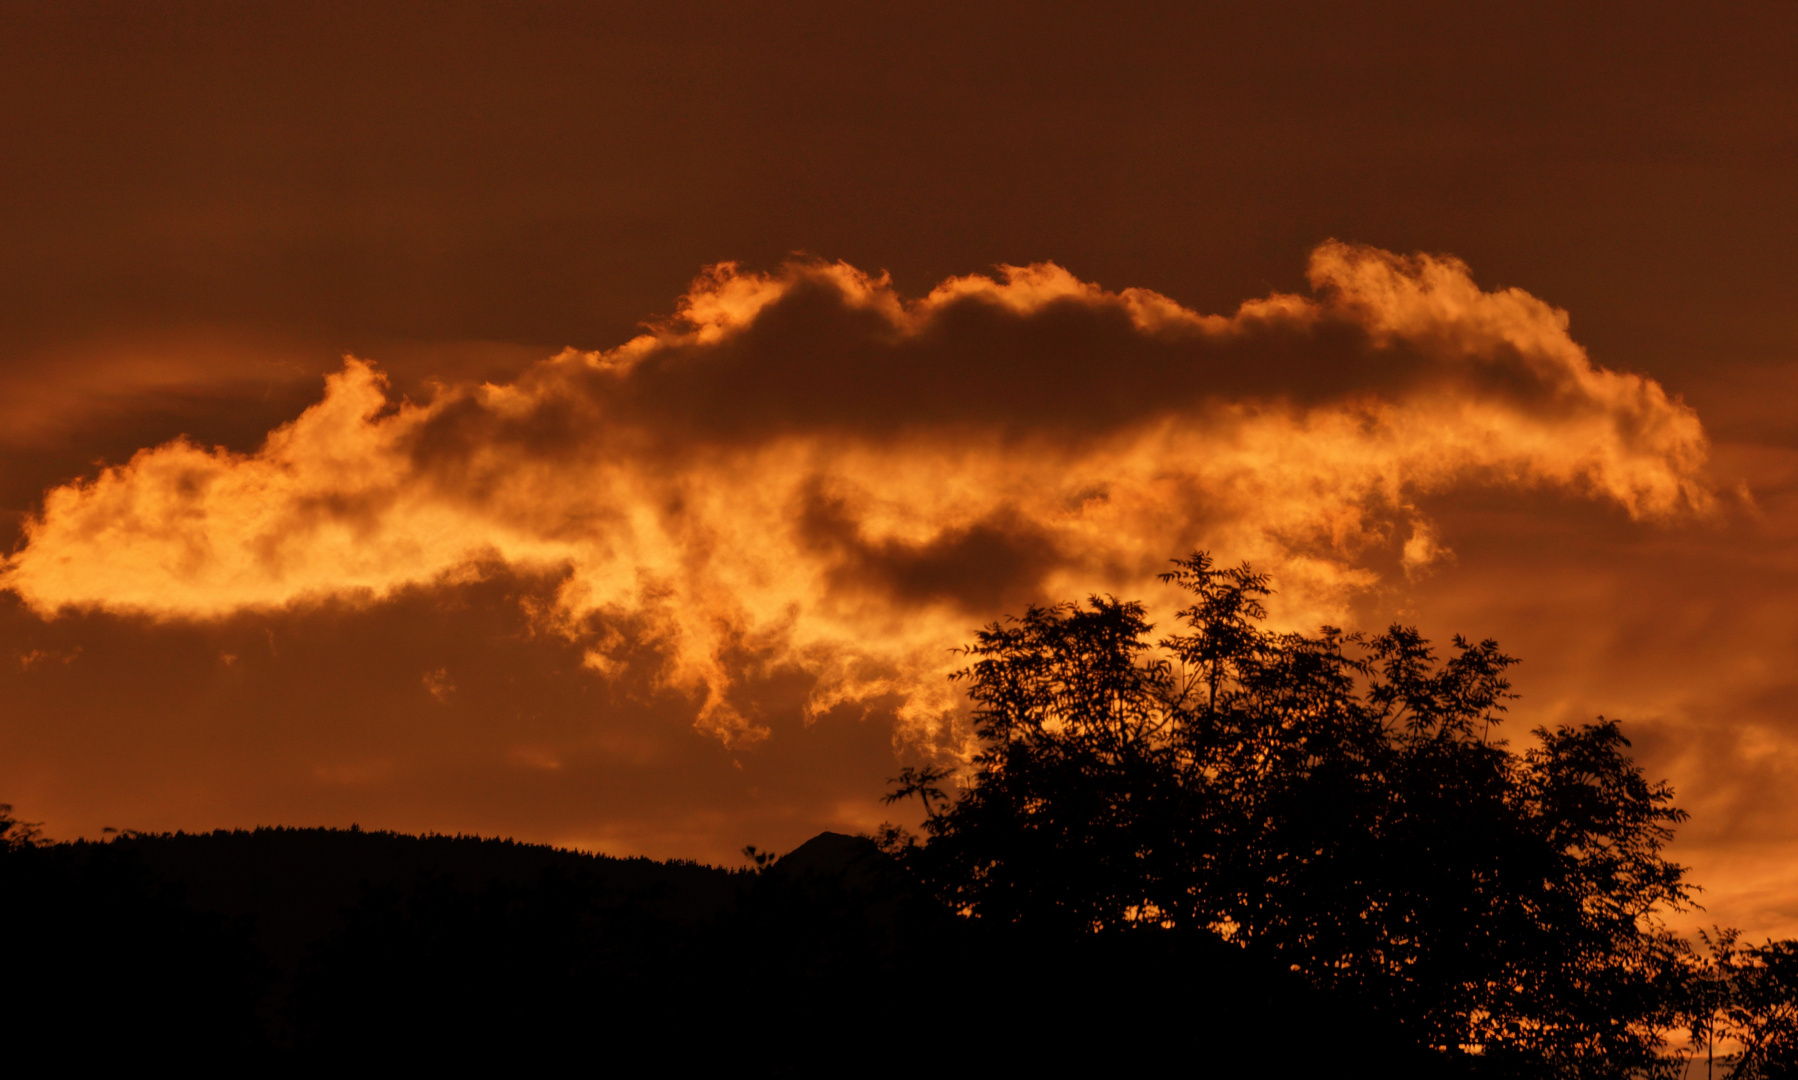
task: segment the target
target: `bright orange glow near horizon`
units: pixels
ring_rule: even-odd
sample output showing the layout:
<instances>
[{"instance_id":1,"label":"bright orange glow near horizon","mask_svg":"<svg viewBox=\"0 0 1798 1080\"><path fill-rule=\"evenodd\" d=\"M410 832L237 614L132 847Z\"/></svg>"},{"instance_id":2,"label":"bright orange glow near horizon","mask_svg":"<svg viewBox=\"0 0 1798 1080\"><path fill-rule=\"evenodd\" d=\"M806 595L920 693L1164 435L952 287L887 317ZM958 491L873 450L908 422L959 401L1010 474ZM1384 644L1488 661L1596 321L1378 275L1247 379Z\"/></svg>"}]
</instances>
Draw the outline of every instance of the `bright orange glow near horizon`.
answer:
<instances>
[{"instance_id":1,"label":"bright orange glow near horizon","mask_svg":"<svg viewBox=\"0 0 1798 1080\"><path fill-rule=\"evenodd\" d=\"M883 820L882 785L904 763L968 752L954 649L1007 612L1095 592L1145 599L1165 625L1173 606L1153 575L1194 548L1273 574L1277 623L1492 636L1521 659L1510 739L1538 724L1617 715L1649 773L1671 778L1691 816L1674 850L1707 890L1695 921L1737 923L1754 936L1798 932L1798 328L1793 263L1798 85L1779 51L1792 17L1771 7L1727 24L1600 26L1546 5L1449 24L1404 4L1377 18L1143 4L1135 20L1067 8L885 20L720 5L702 22L639 6L332 10L181 4L127 12L99 6L0 14L9 259L0 260L0 491L12 533L0 572L0 798L56 835L286 823L494 833L610 851L721 860Z\"/></svg>"}]
</instances>

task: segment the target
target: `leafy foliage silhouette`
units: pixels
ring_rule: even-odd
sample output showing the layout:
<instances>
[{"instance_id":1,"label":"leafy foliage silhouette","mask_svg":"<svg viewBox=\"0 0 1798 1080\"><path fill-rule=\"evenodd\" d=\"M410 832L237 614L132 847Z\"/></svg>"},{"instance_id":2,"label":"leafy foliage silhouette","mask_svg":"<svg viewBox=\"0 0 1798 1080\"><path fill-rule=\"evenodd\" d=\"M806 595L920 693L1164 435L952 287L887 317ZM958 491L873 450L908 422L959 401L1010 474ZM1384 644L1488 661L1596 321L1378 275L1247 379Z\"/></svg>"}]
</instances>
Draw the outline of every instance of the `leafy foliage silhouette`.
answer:
<instances>
[{"instance_id":1,"label":"leafy foliage silhouette","mask_svg":"<svg viewBox=\"0 0 1798 1080\"><path fill-rule=\"evenodd\" d=\"M42 842L40 823L21 822L12 817L13 807L9 804L0 804L0 852L11 852L40 846Z\"/></svg>"},{"instance_id":2,"label":"leafy foliage silhouette","mask_svg":"<svg viewBox=\"0 0 1798 1080\"><path fill-rule=\"evenodd\" d=\"M1694 1060L1702 1053L1707 1079L1718 1075L1719 1066L1731 1080L1783 1080L1798 1076L1798 940L1768 941L1759 946L1743 944L1738 930L1715 927L1698 933L1700 948L1687 948L1684 992L1678 1008L1679 1020L1690 1035L1685 1055Z\"/></svg>"},{"instance_id":3,"label":"leafy foliage silhouette","mask_svg":"<svg viewBox=\"0 0 1798 1080\"><path fill-rule=\"evenodd\" d=\"M1155 640L1143 605L1106 596L1038 608L980 631L957 678L967 685L981 747L955 801L926 815L922 847L889 830L887 844L911 863L946 904L982 921L1032 926L1063 935L1173 929L1214 933L1336 995L1368 1004L1448 1059L1464 1058L1500 1075L1633 1075L1666 1067L1661 1048L1683 969L1680 943L1660 927L1659 914L1690 904L1684 870L1661 855L1681 819L1667 784L1649 782L1626 754L1628 743L1614 720L1535 730L1536 744L1519 754L1493 735L1512 696L1505 674L1515 662L1492 642L1455 638L1444 660L1416 630L1398 625L1368 638L1325 626L1316 635L1265 630L1270 581L1247 566L1219 568L1198 552L1161 577L1192 594L1178 632ZM941 772L909 772L892 795L926 798Z\"/></svg>"}]
</instances>

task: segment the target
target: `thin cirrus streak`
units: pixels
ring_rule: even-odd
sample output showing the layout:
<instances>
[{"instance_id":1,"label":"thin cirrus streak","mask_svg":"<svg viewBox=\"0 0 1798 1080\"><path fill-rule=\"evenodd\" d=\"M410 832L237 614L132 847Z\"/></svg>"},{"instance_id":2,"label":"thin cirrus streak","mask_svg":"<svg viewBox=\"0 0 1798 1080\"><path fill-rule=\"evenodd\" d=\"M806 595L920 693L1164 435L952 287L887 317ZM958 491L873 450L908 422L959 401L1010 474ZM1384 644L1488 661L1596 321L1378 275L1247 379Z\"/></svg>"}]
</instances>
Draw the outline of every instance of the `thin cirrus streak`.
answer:
<instances>
[{"instance_id":1,"label":"thin cirrus streak","mask_svg":"<svg viewBox=\"0 0 1798 1080\"><path fill-rule=\"evenodd\" d=\"M0 580L40 614L93 607L180 621L336 599L376 602L398 590L461 577L493 563L562 575L553 599L532 617L584 644L588 666L607 674L650 648L664 685L694 695L699 725L732 742L764 734L736 693L748 669L798 668L815 677L810 709L896 699L902 738L938 739L957 702L942 677L971 624L1037 599L1140 588L1169 556L1201 546L1278 572L1291 613L1327 615L1376 577L1365 556L1384 549L1413 571L1445 555L1417 499L1469 485L1552 487L1614 504L1639 519L1710 513L1705 436L1696 414L1649 379L1596 367L1569 335L1566 314L1519 290L1481 291L1462 262L1326 242L1311 255L1312 296L1273 294L1226 316L1201 316L1152 291L1107 292L1049 263L948 280L920 299L843 263L793 262L768 275L711 267L665 323L608 352L563 351L505 385L442 385L427 402L392 401L374 364L349 357L322 399L248 455L175 440L49 494Z\"/></svg>"}]
</instances>

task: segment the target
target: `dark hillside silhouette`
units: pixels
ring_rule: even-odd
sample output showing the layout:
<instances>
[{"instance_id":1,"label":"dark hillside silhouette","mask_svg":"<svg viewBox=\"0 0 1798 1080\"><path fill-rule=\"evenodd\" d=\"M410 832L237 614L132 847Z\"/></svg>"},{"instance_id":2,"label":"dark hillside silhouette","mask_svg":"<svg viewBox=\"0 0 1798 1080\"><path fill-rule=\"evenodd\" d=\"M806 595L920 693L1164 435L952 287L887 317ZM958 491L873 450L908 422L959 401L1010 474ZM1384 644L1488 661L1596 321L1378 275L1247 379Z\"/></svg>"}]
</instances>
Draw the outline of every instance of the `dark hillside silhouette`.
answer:
<instances>
[{"instance_id":1,"label":"dark hillside silhouette","mask_svg":"<svg viewBox=\"0 0 1798 1080\"><path fill-rule=\"evenodd\" d=\"M426 878L454 887L477 890L495 883L515 888L535 885L547 871L596 879L613 895L647 904L659 914L678 920L705 921L731 905L734 895L733 872L692 863L609 857L508 840L465 836L417 836L356 829L261 828L207 833L130 834L106 846L135 855L154 875L181 884L193 907L230 917L253 916L255 941L283 968L296 971L304 955L341 926L341 911L362 903L366 894L405 891Z\"/></svg>"},{"instance_id":2,"label":"dark hillside silhouette","mask_svg":"<svg viewBox=\"0 0 1798 1080\"><path fill-rule=\"evenodd\" d=\"M6 943L7 969L31 1008L13 1011L9 1034L61 1040L94 1061L210 1060L216 1068L310 1074L355 1060L362 1067L546 1066L575 1054L611 1070L711 1068L752 1076L912 1075L920 1038L959 1070L1006 1075L1156 1066L1171 1054L1204 1069L1274 1075L1357 1075L1355 1059L1404 1060L1405 1048L1369 1015L1328 1002L1296 978L1201 935L1163 935L1070 941L971 922L940 906L870 839L825 833L753 873L676 863L609 859L502 841L315 829L262 830L130 837L104 844L21 845L0 855L5 881L49 880L48 892L24 905L10 888L8 914L36 929ZM79 980L56 982L55 970L79 971Z\"/></svg>"},{"instance_id":3,"label":"dark hillside silhouette","mask_svg":"<svg viewBox=\"0 0 1798 1080\"><path fill-rule=\"evenodd\" d=\"M272 967L262 1011L272 1034L281 1044L342 1046L363 1023L352 1010L337 1007L320 986L344 982L351 967L366 974L371 959L351 956L382 928L396 928L392 912L417 910L421 918L458 921L487 934L501 922L537 919L577 901L590 907L639 911L642 923L690 928L713 920L736 901L732 872L691 863L613 858L506 840L461 836L414 836L356 829L263 828L196 834L129 835L104 846L130 856L163 880L179 883L191 907L241 922ZM372 1017L425 1010L390 984L348 985L342 1001L353 991ZM530 971L529 983L554 987L547 995L563 994L569 971ZM520 1011L531 996L508 992L501 1000ZM463 985L462 1000L481 1000L485 991ZM449 985L441 977L419 980L417 986L436 989ZM387 985L389 1000L373 1000L379 985ZM385 953L394 964L413 958L393 952Z\"/></svg>"},{"instance_id":4,"label":"dark hillside silhouette","mask_svg":"<svg viewBox=\"0 0 1798 1080\"><path fill-rule=\"evenodd\" d=\"M0 968L7 994L0 1017L12 1058L63 1059L69 1070L122 1060L182 1062L206 1073L269 1058L274 1048L257 1010L272 972L242 924L186 906L181 888L157 878L129 853L108 845L44 845L9 817L9 807L0 806Z\"/></svg>"}]
</instances>

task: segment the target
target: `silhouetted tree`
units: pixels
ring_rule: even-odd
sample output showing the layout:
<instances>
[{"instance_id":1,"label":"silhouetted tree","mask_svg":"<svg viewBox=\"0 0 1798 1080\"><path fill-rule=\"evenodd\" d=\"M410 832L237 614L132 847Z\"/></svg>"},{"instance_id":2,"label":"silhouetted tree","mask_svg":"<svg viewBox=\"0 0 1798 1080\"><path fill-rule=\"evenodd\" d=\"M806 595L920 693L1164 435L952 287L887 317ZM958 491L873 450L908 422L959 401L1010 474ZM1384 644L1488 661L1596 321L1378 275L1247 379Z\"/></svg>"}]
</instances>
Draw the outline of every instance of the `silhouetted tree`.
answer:
<instances>
[{"instance_id":1,"label":"silhouetted tree","mask_svg":"<svg viewBox=\"0 0 1798 1080\"><path fill-rule=\"evenodd\" d=\"M1726 1053L1720 1061L1717 1052L1718 1043L1733 1036L1732 1012L1744 987L1742 978L1744 950L1739 944L1739 931L1714 926L1710 931L1698 930L1700 951L1688 945L1685 950L1685 979L1677 1016L1690 1038L1681 1058L1695 1063L1701 1055L1705 1064L1704 1076L1709 1080L1715 1076L1720 1063L1728 1075L1737 1058Z\"/></svg>"},{"instance_id":2,"label":"silhouetted tree","mask_svg":"<svg viewBox=\"0 0 1798 1080\"><path fill-rule=\"evenodd\" d=\"M21 822L12 817L13 807L9 804L0 804L0 852L10 852L38 846L41 842L41 833L36 823Z\"/></svg>"},{"instance_id":3,"label":"silhouetted tree","mask_svg":"<svg viewBox=\"0 0 1798 1080\"><path fill-rule=\"evenodd\" d=\"M1786 1080L1798 1076L1798 941L1787 939L1742 949L1743 964L1739 968L1728 1008L1729 1031L1743 1046L1731 1077L1746 1080Z\"/></svg>"},{"instance_id":4,"label":"silhouetted tree","mask_svg":"<svg viewBox=\"0 0 1798 1080\"><path fill-rule=\"evenodd\" d=\"M1700 949L1687 949L1686 978L1678 1015L1690 1038L1685 1056L1694 1062L1704 1059L1704 1077L1727 1077L1731 1080L1773 1080L1798 1076L1798 940L1769 941L1759 946L1743 945L1738 930L1715 927L1698 933ZM1735 1045L1730 1053L1718 1054L1718 1046Z\"/></svg>"},{"instance_id":5,"label":"silhouetted tree","mask_svg":"<svg viewBox=\"0 0 1798 1080\"><path fill-rule=\"evenodd\" d=\"M1316 636L1264 630L1269 581L1246 566L1222 570L1197 553L1162 577L1193 594L1179 632L1155 642L1142 605L1104 597L1028 611L979 632L964 671L981 745L958 800L926 818L927 844L908 855L946 903L977 918L1073 934L1151 928L1207 930L1402 1022L1420 1043L1448 1054L1467 1053L1502 1075L1632 1075L1663 1068L1660 1033L1672 1024L1680 944L1659 929L1656 914L1688 902L1682 869L1660 855L1682 813L1632 762L1615 721L1536 730L1537 745L1519 754L1492 736L1511 694L1504 673L1515 661L1491 642L1455 638L1445 660L1414 629L1397 626L1368 639L1325 626ZM917 773L896 794L927 792Z\"/></svg>"}]
</instances>

